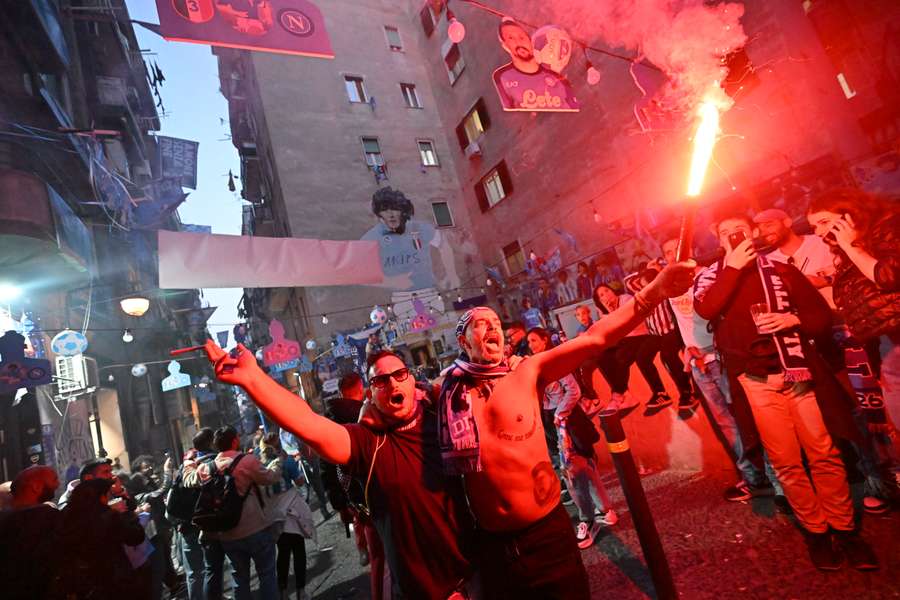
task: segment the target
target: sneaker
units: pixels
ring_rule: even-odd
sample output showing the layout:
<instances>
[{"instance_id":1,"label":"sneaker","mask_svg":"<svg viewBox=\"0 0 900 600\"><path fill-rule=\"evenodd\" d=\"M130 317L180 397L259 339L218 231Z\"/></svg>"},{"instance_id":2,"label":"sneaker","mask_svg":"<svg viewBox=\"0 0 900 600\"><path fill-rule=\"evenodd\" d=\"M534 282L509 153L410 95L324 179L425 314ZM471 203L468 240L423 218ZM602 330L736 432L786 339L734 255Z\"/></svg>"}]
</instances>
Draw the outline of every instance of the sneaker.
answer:
<instances>
[{"instance_id":1,"label":"sneaker","mask_svg":"<svg viewBox=\"0 0 900 600\"><path fill-rule=\"evenodd\" d=\"M637 399L630 391L627 390L619 396L621 397L618 408L621 410L629 409L638 406L639 403Z\"/></svg>"},{"instance_id":2,"label":"sneaker","mask_svg":"<svg viewBox=\"0 0 900 600\"><path fill-rule=\"evenodd\" d=\"M865 542L859 534L855 531L837 531L834 536L836 542L847 558L849 565L853 568L859 570L877 570L879 566L878 560L869 544Z\"/></svg>"},{"instance_id":3,"label":"sneaker","mask_svg":"<svg viewBox=\"0 0 900 600\"><path fill-rule=\"evenodd\" d=\"M623 394L612 392L610 399L605 408L605 410L617 411L621 408L624 401L624 397Z\"/></svg>"},{"instance_id":4,"label":"sneaker","mask_svg":"<svg viewBox=\"0 0 900 600\"><path fill-rule=\"evenodd\" d=\"M725 499L732 502L745 501L755 497L774 496L774 487L768 482L761 485L752 485L742 480L733 486L727 489L723 494Z\"/></svg>"},{"instance_id":5,"label":"sneaker","mask_svg":"<svg viewBox=\"0 0 900 600\"><path fill-rule=\"evenodd\" d=\"M690 392L682 392L679 397L678 406L678 410L691 410L699 404L699 400Z\"/></svg>"},{"instance_id":6,"label":"sneaker","mask_svg":"<svg viewBox=\"0 0 900 600\"><path fill-rule=\"evenodd\" d=\"M576 538L578 546L581 549L589 548L593 543L597 534L602 526L598 523L580 522L576 530Z\"/></svg>"},{"instance_id":7,"label":"sneaker","mask_svg":"<svg viewBox=\"0 0 900 600\"><path fill-rule=\"evenodd\" d=\"M672 403L672 399L666 393L662 392L656 392L652 398L648 400L645 406L647 410L661 408L668 405Z\"/></svg>"},{"instance_id":8,"label":"sneaker","mask_svg":"<svg viewBox=\"0 0 900 600\"><path fill-rule=\"evenodd\" d=\"M888 512L890 505L886 500L873 496L865 496L863 499L863 508L865 512L872 514L882 514Z\"/></svg>"},{"instance_id":9,"label":"sneaker","mask_svg":"<svg viewBox=\"0 0 900 600\"><path fill-rule=\"evenodd\" d=\"M805 531L806 542L810 558L814 566L819 569L825 571L835 571L841 569L843 558L839 551L836 550L832 541L832 535L828 532L816 533Z\"/></svg>"},{"instance_id":10,"label":"sneaker","mask_svg":"<svg viewBox=\"0 0 900 600\"><path fill-rule=\"evenodd\" d=\"M614 525L618 522L618 518L616 513L611 508L605 513L601 513L599 512L594 515L594 522L598 523L602 526L610 526Z\"/></svg>"}]
</instances>

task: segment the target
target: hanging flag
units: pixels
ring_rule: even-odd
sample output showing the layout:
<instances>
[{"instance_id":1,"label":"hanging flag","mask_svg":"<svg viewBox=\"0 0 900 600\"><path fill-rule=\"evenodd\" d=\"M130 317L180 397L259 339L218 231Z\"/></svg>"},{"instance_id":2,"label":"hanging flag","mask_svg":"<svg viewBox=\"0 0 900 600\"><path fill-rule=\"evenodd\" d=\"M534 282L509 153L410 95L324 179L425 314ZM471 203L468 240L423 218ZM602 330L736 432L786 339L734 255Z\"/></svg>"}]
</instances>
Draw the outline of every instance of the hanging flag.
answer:
<instances>
[{"instance_id":1,"label":"hanging flag","mask_svg":"<svg viewBox=\"0 0 900 600\"><path fill-rule=\"evenodd\" d=\"M183 202L187 199L188 194L184 193L180 181L175 179L163 179L146 184L143 189L145 195L138 200L133 210L134 226L140 229L155 229L161 227L178 207Z\"/></svg>"},{"instance_id":2,"label":"hanging flag","mask_svg":"<svg viewBox=\"0 0 900 600\"><path fill-rule=\"evenodd\" d=\"M322 13L311 0L271 0L252 2L236 2L221 0L190 0L186 1L156 0L162 36L168 40L322 58L335 58Z\"/></svg>"},{"instance_id":3,"label":"hanging flag","mask_svg":"<svg viewBox=\"0 0 900 600\"><path fill-rule=\"evenodd\" d=\"M181 230L187 232L195 233L212 234L211 227L212 226L204 225L188 224L182 223L181 226Z\"/></svg>"},{"instance_id":4,"label":"hanging flag","mask_svg":"<svg viewBox=\"0 0 900 600\"><path fill-rule=\"evenodd\" d=\"M158 157L161 167L161 175L163 179L172 179L180 182L181 186L193 189L197 188L197 165L199 142L166 136L156 136Z\"/></svg>"},{"instance_id":5,"label":"hanging flag","mask_svg":"<svg viewBox=\"0 0 900 600\"><path fill-rule=\"evenodd\" d=\"M229 339L229 333L228 329L223 331L220 331L216 333L217 340L220 347L225 348L227 347Z\"/></svg>"},{"instance_id":6,"label":"hanging flag","mask_svg":"<svg viewBox=\"0 0 900 600\"><path fill-rule=\"evenodd\" d=\"M500 286L503 287L505 286L505 279L501 273L497 268L489 266L485 269L489 277Z\"/></svg>"},{"instance_id":7,"label":"hanging flag","mask_svg":"<svg viewBox=\"0 0 900 600\"><path fill-rule=\"evenodd\" d=\"M570 233L560 228L554 228L554 232L561 237L569 245L573 252L578 253L578 247L576 238Z\"/></svg>"}]
</instances>

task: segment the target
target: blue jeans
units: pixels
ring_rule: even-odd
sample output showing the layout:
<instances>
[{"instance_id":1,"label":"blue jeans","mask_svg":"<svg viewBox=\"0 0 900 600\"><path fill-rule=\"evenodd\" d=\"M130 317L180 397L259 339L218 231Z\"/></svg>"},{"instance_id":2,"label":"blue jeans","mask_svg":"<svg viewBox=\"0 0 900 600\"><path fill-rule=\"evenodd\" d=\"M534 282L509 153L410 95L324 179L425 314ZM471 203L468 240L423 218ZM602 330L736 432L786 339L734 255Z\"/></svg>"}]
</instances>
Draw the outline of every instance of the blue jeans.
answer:
<instances>
[{"instance_id":1,"label":"blue jeans","mask_svg":"<svg viewBox=\"0 0 900 600\"><path fill-rule=\"evenodd\" d=\"M737 423L729 408L731 401L728 379L722 370L720 361L715 360L706 364L706 373L700 372L698 368L692 364L692 374L697 385L707 402L707 406L717 427L725 438L734 454L736 466L744 480L749 484L758 485L763 483L768 475L778 493L782 492L767 457L765 460L766 474L761 473L757 467L746 457Z\"/></svg>"},{"instance_id":2,"label":"blue jeans","mask_svg":"<svg viewBox=\"0 0 900 600\"><path fill-rule=\"evenodd\" d=\"M188 524L183 526L175 533L177 546L181 555L187 583L188 600L204 600L203 586L204 558L203 548L199 541L199 529Z\"/></svg>"},{"instance_id":3,"label":"blue jeans","mask_svg":"<svg viewBox=\"0 0 900 600\"><path fill-rule=\"evenodd\" d=\"M203 573L204 571L203 588L204 600L222 600L223 592L223 575L225 556L224 550L221 542L214 540L205 540L202 544L203 560L204 564Z\"/></svg>"},{"instance_id":4,"label":"blue jeans","mask_svg":"<svg viewBox=\"0 0 900 600\"><path fill-rule=\"evenodd\" d=\"M252 596L250 584L251 580L250 571L251 559L255 567L260 583L260 597L264 600L276 600L279 596L276 571L276 541L270 529L264 529L240 540L222 541L222 546L233 567L233 578L235 582L235 600L250 600Z\"/></svg>"}]
</instances>

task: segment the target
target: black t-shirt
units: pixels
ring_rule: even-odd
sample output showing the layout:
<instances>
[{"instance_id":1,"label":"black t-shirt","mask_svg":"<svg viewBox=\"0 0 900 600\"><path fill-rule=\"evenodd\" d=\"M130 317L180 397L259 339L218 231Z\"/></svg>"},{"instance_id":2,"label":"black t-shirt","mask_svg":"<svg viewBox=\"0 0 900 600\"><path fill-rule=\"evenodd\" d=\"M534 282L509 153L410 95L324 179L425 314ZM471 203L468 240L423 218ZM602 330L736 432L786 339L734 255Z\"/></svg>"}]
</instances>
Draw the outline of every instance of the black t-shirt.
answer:
<instances>
[{"instance_id":1,"label":"black t-shirt","mask_svg":"<svg viewBox=\"0 0 900 600\"><path fill-rule=\"evenodd\" d=\"M376 528L382 539L388 563L404 595L411 599L445 600L463 580L471 575L472 569L466 554L474 527L466 502L461 480L444 476L438 443L437 414L423 405L419 416L413 425L379 434L357 424L345 425L351 440L351 457L346 468L365 485L374 455L375 460L368 492L369 509Z\"/></svg>"}]
</instances>

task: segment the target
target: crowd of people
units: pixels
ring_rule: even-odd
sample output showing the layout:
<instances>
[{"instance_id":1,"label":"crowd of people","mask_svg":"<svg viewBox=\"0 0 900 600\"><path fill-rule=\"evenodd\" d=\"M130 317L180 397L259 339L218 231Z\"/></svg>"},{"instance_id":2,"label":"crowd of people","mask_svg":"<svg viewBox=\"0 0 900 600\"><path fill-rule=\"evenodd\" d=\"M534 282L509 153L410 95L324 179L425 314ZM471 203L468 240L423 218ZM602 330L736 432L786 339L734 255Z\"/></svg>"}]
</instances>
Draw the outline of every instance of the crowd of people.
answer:
<instances>
[{"instance_id":1,"label":"crowd of people","mask_svg":"<svg viewBox=\"0 0 900 600\"><path fill-rule=\"evenodd\" d=\"M900 417L900 215L895 204L854 190L838 190L814 198L806 215L814 234L797 235L791 217L775 208L751 216L739 211L718 214L712 227L722 249L708 265L676 260L678 237L661 240L662 256L618 284L591 281L593 305L577 307L578 331L571 340L552 328L540 311L519 322L505 323L488 307L465 311L456 327L460 356L432 382L417 382L402 355L373 346L365 374L347 373L323 416L265 374L251 352L240 346L229 354L209 340L205 348L221 381L242 386L267 415L322 459L321 509L327 518L324 495L355 538L361 564L371 566L371 598L450 599L590 598L590 586L580 552L619 520L600 475L595 447L600 438L595 417L601 409L626 415L642 402L648 415L672 404L655 361L657 356L679 393L677 409L692 410L702 401L741 478L723 492L729 502L771 495L778 509L793 516L817 569L878 569L879 559L860 534L861 515L853 512L848 473L863 476L865 512L887 512L897 500L896 422ZM159 473L145 461L128 477L102 458L88 461L55 506L58 477L48 466L26 468L12 484L12 506L0 516L0 564L16 564L12 585L26 598L160 598L164 587L175 585L177 556L190 599L221 599L226 559L230 563L236 599L249 598L252 563L263 599L285 597L292 563L298 597L305 598L306 539L315 539L315 524L299 488L307 482L306 469L282 449L278 433L261 434L253 449L244 453L236 430L200 430L179 468L169 458ZM651 395L642 401L630 391L632 364L646 380ZM597 393L596 377L607 381L611 393ZM564 505L569 496L577 509L574 523ZM572 299L586 292L579 276Z\"/></svg>"}]
</instances>

